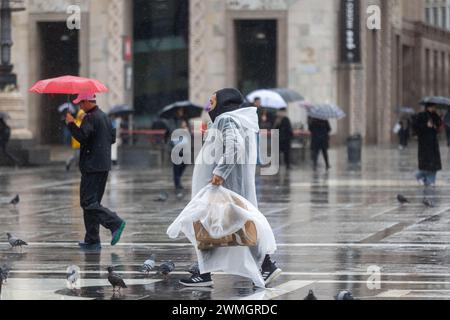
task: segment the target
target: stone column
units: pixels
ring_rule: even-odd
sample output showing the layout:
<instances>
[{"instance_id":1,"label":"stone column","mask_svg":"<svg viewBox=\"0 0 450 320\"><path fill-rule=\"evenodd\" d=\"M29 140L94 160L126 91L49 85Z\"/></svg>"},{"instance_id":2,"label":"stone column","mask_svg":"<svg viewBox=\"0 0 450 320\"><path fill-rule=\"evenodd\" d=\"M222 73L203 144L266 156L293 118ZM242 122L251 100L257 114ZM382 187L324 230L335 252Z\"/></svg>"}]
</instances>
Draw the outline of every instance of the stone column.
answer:
<instances>
[{"instance_id":1,"label":"stone column","mask_svg":"<svg viewBox=\"0 0 450 320\"><path fill-rule=\"evenodd\" d=\"M108 32L108 43L107 47L108 53L108 60L107 64L108 72L108 85L109 89L108 100L108 107L111 107L115 105L125 103L125 66L123 58L123 36L125 35L124 30L124 22L125 0L110 0L108 3L108 24L107 28Z\"/></svg>"},{"instance_id":2,"label":"stone column","mask_svg":"<svg viewBox=\"0 0 450 320\"><path fill-rule=\"evenodd\" d=\"M206 1L202 0L190 0L190 4L189 13L190 17L189 40L190 44L189 57L189 99L193 102L203 105L208 99L204 92L207 61L207 54L206 49L207 45L206 32Z\"/></svg>"}]
</instances>

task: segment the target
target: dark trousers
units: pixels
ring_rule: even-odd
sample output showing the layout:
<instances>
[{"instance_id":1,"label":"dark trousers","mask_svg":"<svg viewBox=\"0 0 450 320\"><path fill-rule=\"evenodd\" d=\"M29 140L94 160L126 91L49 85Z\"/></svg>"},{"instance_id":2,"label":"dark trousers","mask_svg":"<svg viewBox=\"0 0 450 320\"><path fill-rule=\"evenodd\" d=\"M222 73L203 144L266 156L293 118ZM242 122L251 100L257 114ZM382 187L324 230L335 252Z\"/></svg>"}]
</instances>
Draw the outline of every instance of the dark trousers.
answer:
<instances>
[{"instance_id":1,"label":"dark trousers","mask_svg":"<svg viewBox=\"0 0 450 320\"><path fill-rule=\"evenodd\" d=\"M409 146L408 145L409 135L407 131L402 130L399 132L399 136L400 146L405 147Z\"/></svg>"},{"instance_id":2,"label":"dark trousers","mask_svg":"<svg viewBox=\"0 0 450 320\"><path fill-rule=\"evenodd\" d=\"M175 186L177 189L181 187L181 179L184 172L187 166L185 166L187 165L183 163L178 165L174 164L173 165L173 177Z\"/></svg>"},{"instance_id":3,"label":"dark trousers","mask_svg":"<svg viewBox=\"0 0 450 320\"><path fill-rule=\"evenodd\" d=\"M0 146L0 152L4 154L8 159L16 165L19 165L20 163L20 161L7 150L7 144L3 143L1 143Z\"/></svg>"},{"instance_id":4,"label":"dark trousers","mask_svg":"<svg viewBox=\"0 0 450 320\"><path fill-rule=\"evenodd\" d=\"M313 148L312 151L312 157L314 168L318 167L317 166L320 153L322 153L327 167L328 168L330 167L329 162L328 152L328 148L324 147L320 147L322 148Z\"/></svg>"},{"instance_id":5,"label":"dark trousers","mask_svg":"<svg viewBox=\"0 0 450 320\"><path fill-rule=\"evenodd\" d=\"M445 126L447 139L447 144L449 148L450 146L450 126Z\"/></svg>"},{"instance_id":6,"label":"dark trousers","mask_svg":"<svg viewBox=\"0 0 450 320\"><path fill-rule=\"evenodd\" d=\"M108 177L108 172L101 172L99 173L82 173L80 188L80 203L84 213L84 220L86 232L85 242L91 244L96 243L100 243L99 227L101 225L112 232L116 231L121 225L123 221L117 214L102 206L101 203L104 193Z\"/></svg>"},{"instance_id":7,"label":"dark trousers","mask_svg":"<svg viewBox=\"0 0 450 320\"><path fill-rule=\"evenodd\" d=\"M280 151L283 155L284 162L287 168L290 168L291 166L291 141L280 141Z\"/></svg>"}]
</instances>

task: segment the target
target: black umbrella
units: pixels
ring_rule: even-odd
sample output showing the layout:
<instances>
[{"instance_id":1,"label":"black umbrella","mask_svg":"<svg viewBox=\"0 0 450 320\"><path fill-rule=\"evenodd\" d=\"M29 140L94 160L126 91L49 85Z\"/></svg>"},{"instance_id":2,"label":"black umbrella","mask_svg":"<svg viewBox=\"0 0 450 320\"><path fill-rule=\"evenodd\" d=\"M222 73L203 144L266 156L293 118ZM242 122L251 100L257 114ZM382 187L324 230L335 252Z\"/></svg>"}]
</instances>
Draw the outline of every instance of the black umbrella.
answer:
<instances>
[{"instance_id":1,"label":"black umbrella","mask_svg":"<svg viewBox=\"0 0 450 320\"><path fill-rule=\"evenodd\" d=\"M117 105L113 107L108 113L109 116L125 116L134 113L134 108L128 105Z\"/></svg>"},{"instance_id":2,"label":"black umbrella","mask_svg":"<svg viewBox=\"0 0 450 320\"><path fill-rule=\"evenodd\" d=\"M277 93L284 99L286 103L290 103L304 100L304 97L302 96L297 92L291 89L283 88L276 88L274 89L270 89L270 91L273 91Z\"/></svg>"},{"instance_id":3,"label":"black umbrella","mask_svg":"<svg viewBox=\"0 0 450 320\"><path fill-rule=\"evenodd\" d=\"M189 101L180 101L182 102L177 102L172 104L165 107L159 113L159 117L168 119L177 118L176 113L178 109L183 109L184 111L184 117L189 119L201 117L203 111L203 107L196 105Z\"/></svg>"},{"instance_id":4,"label":"black umbrella","mask_svg":"<svg viewBox=\"0 0 450 320\"><path fill-rule=\"evenodd\" d=\"M435 105L439 107L441 107L450 108L450 99L445 97L435 96L431 96L433 97L427 97L422 100L420 104L426 106L431 105Z\"/></svg>"},{"instance_id":5,"label":"black umbrella","mask_svg":"<svg viewBox=\"0 0 450 320\"><path fill-rule=\"evenodd\" d=\"M0 119L6 120L10 119L10 117L7 113L1 112L0 113Z\"/></svg>"}]
</instances>

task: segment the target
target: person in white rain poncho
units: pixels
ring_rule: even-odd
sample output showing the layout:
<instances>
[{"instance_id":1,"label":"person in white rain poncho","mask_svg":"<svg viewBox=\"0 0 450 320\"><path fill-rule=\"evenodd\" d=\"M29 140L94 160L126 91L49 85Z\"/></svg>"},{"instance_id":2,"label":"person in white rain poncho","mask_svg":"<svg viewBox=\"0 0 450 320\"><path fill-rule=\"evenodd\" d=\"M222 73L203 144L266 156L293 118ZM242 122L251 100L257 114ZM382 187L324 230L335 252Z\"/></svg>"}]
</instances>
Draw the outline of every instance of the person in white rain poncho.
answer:
<instances>
[{"instance_id":1,"label":"person in white rain poncho","mask_svg":"<svg viewBox=\"0 0 450 320\"><path fill-rule=\"evenodd\" d=\"M221 271L250 278L257 287L265 287L279 276L282 272L268 256L276 251L276 244L272 230L264 215L258 211L255 182L257 149L257 135L259 131L257 109L245 103L243 95L237 89L224 89L215 93L210 99L209 114L213 123L209 129L203 146L195 162L192 186L192 200L169 228L167 232L171 238L177 238L182 231L196 248L199 264L200 274L194 275L189 279L181 280L180 283L186 286L213 286L211 272ZM213 247L206 250L198 248L193 224L199 220L213 239L224 237L241 229L247 221L253 221L257 231L257 245L247 246ZM214 154L212 162L208 157Z\"/></svg>"}]
</instances>

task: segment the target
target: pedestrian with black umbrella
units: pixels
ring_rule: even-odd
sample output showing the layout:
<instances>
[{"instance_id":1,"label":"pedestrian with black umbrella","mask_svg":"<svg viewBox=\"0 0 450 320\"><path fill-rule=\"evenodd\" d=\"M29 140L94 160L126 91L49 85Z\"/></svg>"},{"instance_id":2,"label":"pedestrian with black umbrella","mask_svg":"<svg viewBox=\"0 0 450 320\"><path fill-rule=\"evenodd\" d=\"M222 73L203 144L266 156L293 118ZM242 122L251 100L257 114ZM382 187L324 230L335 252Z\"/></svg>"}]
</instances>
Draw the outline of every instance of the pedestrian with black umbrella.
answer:
<instances>
[{"instance_id":1,"label":"pedestrian with black umbrella","mask_svg":"<svg viewBox=\"0 0 450 320\"><path fill-rule=\"evenodd\" d=\"M419 170L416 176L417 180L422 183L427 187L434 186L436 182L436 176L438 171L442 170L441 156L440 153L438 136L439 130L443 122L437 112L437 106L434 104L425 104L425 111L418 114L416 118L414 126L418 136L418 156Z\"/></svg>"},{"instance_id":2,"label":"pedestrian with black umbrella","mask_svg":"<svg viewBox=\"0 0 450 320\"><path fill-rule=\"evenodd\" d=\"M330 136L331 128L330 124L328 120L316 119L309 117L308 120L308 124L309 130L311 134L311 144L312 158L314 170L317 170L319 154L322 153L326 166L326 170L329 170L331 167L329 161L328 151L329 147Z\"/></svg>"},{"instance_id":3,"label":"pedestrian with black umbrella","mask_svg":"<svg viewBox=\"0 0 450 320\"><path fill-rule=\"evenodd\" d=\"M67 112L66 119L66 123L74 138L81 143L80 162L80 170L82 175L80 189L80 203L84 213L84 220L86 231L84 242L80 242L79 245L82 249L89 250L97 250L101 249L99 230L100 225L110 230L112 235L111 245L115 245L119 241L126 224L118 215L107 208L103 207L101 203L107 182L108 174L111 169L111 147L115 142L116 134L110 119L96 104L96 98L94 94L80 94L73 104L80 104L81 108L86 114L80 127L76 125L75 120L71 114Z\"/></svg>"},{"instance_id":4,"label":"pedestrian with black umbrella","mask_svg":"<svg viewBox=\"0 0 450 320\"><path fill-rule=\"evenodd\" d=\"M160 119L168 119L170 124L169 127L169 135L171 136L174 131L178 129L187 130L190 137L192 134L190 119L200 117L203 111L203 107L199 106L188 101L180 101L167 106L159 113ZM181 183L181 179L188 165L183 161L180 163L173 163L173 178L176 191L180 191L184 189ZM170 140L171 151L176 147L179 150L183 150L183 146L188 147L188 141L184 135L182 139L176 138ZM178 157L183 158L183 151L179 151Z\"/></svg>"}]
</instances>

